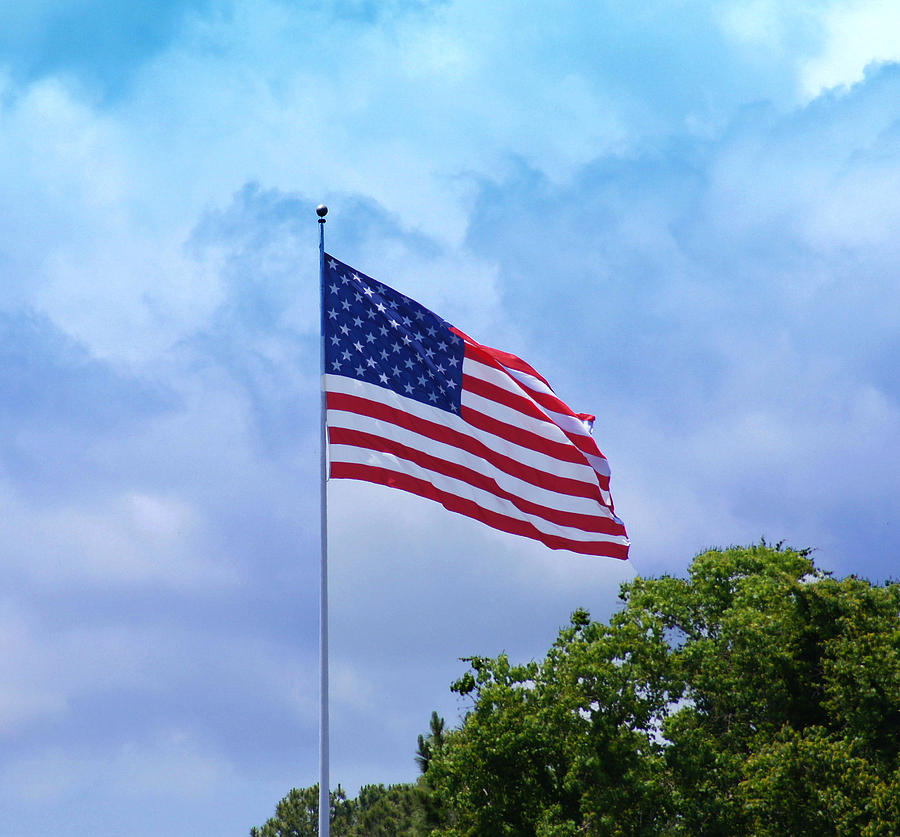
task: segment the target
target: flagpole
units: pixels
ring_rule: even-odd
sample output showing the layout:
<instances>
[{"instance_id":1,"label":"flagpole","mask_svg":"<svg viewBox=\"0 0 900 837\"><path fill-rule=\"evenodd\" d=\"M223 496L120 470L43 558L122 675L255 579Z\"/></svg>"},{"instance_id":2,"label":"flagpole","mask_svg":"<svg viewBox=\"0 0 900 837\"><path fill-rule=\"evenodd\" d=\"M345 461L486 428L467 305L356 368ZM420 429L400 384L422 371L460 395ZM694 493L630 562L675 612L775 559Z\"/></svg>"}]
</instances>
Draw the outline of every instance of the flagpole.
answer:
<instances>
[{"instance_id":1,"label":"flagpole","mask_svg":"<svg viewBox=\"0 0 900 837\"><path fill-rule=\"evenodd\" d=\"M326 448L327 444L325 374L325 267L324 226L326 222L327 206L319 205L316 210L318 216L319 232L320 324L320 386L321 390L320 411L320 530L321 552L320 575L320 717L319 740L319 799L318 832L321 837L330 837L329 728L328 628L327 517L327 467Z\"/></svg>"}]
</instances>

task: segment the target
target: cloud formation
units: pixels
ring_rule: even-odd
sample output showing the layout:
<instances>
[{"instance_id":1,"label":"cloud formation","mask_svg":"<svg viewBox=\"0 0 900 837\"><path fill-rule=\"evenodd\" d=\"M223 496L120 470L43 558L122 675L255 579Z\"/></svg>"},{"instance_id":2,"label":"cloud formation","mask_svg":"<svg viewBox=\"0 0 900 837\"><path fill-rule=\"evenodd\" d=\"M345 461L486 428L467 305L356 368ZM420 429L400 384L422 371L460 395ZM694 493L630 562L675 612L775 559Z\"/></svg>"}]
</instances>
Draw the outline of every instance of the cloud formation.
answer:
<instances>
[{"instance_id":1,"label":"cloud formation","mask_svg":"<svg viewBox=\"0 0 900 837\"><path fill-rule=\"evenodd\" d=\"M63 828L67 833L216 834L261 823L290 786L315 782L318 527L317 202L329 202L328 247L344 260L410 294L480 340L523 355L548 377L565 401L598 415L595 433L613 468L613 497L634 541L632 566L562 556L375 485L331 484L333 777L346 786L413 779L415 739L435 707L452 723L465 708L446 690L467 653L539 655L576 606L605 618L616 605L617 585L635 573L679 572L705 546L768 539L815 547L823 568L882 579L895 574L900 395L896 376L900 198L900 55L887 37L895 14L883 4L746 0L679 7L656 1L624 13L620 4L428 2L292 4L276 0L203 1L155 5L153 18L119 3L6 4L0 19L0 495L0 683L0 836Z\"/></svg>"}]
</instances>

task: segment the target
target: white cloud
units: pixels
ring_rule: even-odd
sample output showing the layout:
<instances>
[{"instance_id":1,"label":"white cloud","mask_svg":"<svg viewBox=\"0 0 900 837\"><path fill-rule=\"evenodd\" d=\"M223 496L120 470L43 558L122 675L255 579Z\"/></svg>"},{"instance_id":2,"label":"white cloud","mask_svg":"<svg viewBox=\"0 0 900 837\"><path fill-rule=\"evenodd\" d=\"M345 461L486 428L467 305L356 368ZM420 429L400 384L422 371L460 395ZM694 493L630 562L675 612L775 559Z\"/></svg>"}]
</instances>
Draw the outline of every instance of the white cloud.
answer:
<instances>
[{"instance_id":1,"label":"white cloud","mask_svg":"<svg viewBox=\"0 0 900 837\"><path fill-rule=\"evenodd\" d=\"M829 89L849 86L862 80L867 67L875 63L900 60L900 6L893 0L843 0L827 4L820 22L824 30L824 42L820 52L801 64L801 79L807 93L811 99Z\"/></svg>"},{"instance_id":2,"label":"white cloud","mask_svg":"<svg viewBox=\"0 0 900 837\"><path fill-rule=\"evenodd\" d=\"M790 79L788 88L793 94L792 105L808 102L828 91L845 89L863 80L866 70L879 63L900 61L900 45L896 36L900 28L900 7L892 0L825 0L821 2L792 2L788 0L737 0L718 4L714 12L724 35L746 50L745 59L763 74L766 62L778 61L791 68L794 77Z\"/></svg>"},{"instance_id":3,"label":"white cloud","mask_svg":"<svg viewBox=\"0 0 900 837\"><path fill-rule=\"evenodd\" d=\"M331 488L333 698L345 713L334 727L336 778L348 783L412 778L415 741L433 706L455 720L448 684L464 669L459 654L508 652L516 659L542 655L571 610L584 605L602 619L614 608L619 583L637 572L678 571L703 546L770 538L826 547L826 560L858 568L859 523L894 521L898 411L894 370L898 202L895 81L882 70L844 93L817 94L888 54L893 12L870 3L821 6L762 0L720 6L724 43L706 8L651 2L632 15L616 4L488 4L464 0L382 15L377 25L296 4L239 0L226 12L214 5L186 20L176 36L139 65L120 94L100 102L70 76L2 83L0 133L2 308L44 314L88 350L70 363L69 347L30 367L49 377L62 366L65 387L25 388L6 413L0 498L6 598L0 616L0 720L6 732L0 795L65 821L78 803L98 811L120 790L153 833L196 833L208 809L254 785L246 773L279 769L278 790L314 781L316 533L315 221L299 215L321 199L332 204L326 236L336 254L414 296L477 338L526 355L580 408L598 411L597 440L611 458L615 500L634 540L634 567L550 552L391 489L344 482ZM84 408L74 422L69 412L110 389L119 399L104 427ZM168 830L160 818L181 801L194 813ZM40 424L29 419L35 391L50 391ZM79 389L90 355L97 359L88 396ZM268 788L253 809L269 813L279 795ZM144 380L164 383L167 397L144 394ZM36 345L56 333L32 328Z\"/></svg>"},{"instance_id":4,"label":"white cloud","mask_svg":"<svg viewBox=\"0 0 900 837\"><path fill-rule=\"evenodd\" d=\"M131 491L117 496L92 498L93 502L71 498L58 506L35 505L18 498L8 488L4 493L4 505L8 512L0 526L0 535L7 546L8 565L44 584L66 587L73 582L131 587L148 585L199 590L235 585L238 577L229 556L208 554L203 531L206 526L196 508L180 499Z\"/></svg>"},{"instance_id":5,"label":"white cloud","mask_svg":"<svg viewBox=\"0 0 900 837\"><path fill-rule=\"evenodd\" d=\"M0 132L0 179L4 186L0 201L6 221L0 234L0 251L13 265L0 293L5 307L34 307L50 317L62 330L84 343L95 355L125 366L165 350L207 316L218 301L217 279L186 258L182 248L188 231L177 217L161 225L145 207L157 203L156 214L166 214L153 187L142 174L150 149L137 142L120 119L80 98L78 90L53 78L37 81L17 91L8 80Z\"/></svg>"},{"instance_id":6,"label":"white cloud","mask_svg":"<svg viewBox=\"0 0 900 837\"><path fill-rule=\"evenodd\" d=\"M60 721L72 712L72 702L98 691L154 686L154 679L149 666L159 649L152 649L140 631L119 626L101 628L90 626L58 627L44 614L33 613L8 596L0 605L0 681L4 684L0 701L0 723L7 735L38 721Z\"/></svg>"}]
</instances>

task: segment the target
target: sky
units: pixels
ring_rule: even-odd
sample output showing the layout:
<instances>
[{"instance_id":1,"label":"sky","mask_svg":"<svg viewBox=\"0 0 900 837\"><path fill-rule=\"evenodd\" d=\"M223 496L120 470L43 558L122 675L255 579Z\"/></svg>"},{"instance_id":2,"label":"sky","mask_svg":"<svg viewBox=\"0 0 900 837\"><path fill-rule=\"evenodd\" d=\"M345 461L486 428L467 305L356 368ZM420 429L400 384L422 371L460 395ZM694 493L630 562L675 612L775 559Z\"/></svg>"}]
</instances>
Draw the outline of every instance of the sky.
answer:
<instances>
[{"instance_id":1,"label":"sky","mask_svg":"<svg viewBox=\"0 0 900 837\"><path fill-rule=\"evenodd\" d=\"M810 548L821 569L883 581L898 577L900 442L900 7L886 0L651 0L647 3L442 0L160 0L9 0L0 7L0 722L0 835L243 835L270 816L283 794L317 781L319 507L317 203L328 204L327 250L418 300L475 338L526 358L575 410L597 414L594 435L611 464L613 497L632 538L631 561L584 558L497 532L399 491L346 480L329 485L332 779L354 793L364 783L414 781L416 740L435 708L454 726L470 705L448 691L472 654L540 658L576 607L604 620L617 609L619 585L637 575L684 574L693 556L709 547L769 541Z\"/></svg>"}]
</instances>

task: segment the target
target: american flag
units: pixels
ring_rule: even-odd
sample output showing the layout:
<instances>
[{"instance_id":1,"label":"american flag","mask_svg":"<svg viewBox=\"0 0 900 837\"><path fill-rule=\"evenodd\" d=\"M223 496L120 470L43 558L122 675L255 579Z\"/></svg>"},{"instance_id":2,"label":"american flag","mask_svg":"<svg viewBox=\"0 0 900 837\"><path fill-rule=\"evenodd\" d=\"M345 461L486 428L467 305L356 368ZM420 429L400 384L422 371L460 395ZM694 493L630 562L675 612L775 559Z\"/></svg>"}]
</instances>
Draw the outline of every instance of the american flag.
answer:
<instances>
[{"instance_id":1,"label":"american flag","mask_svg":"<svg viewBox=\"0 0 900 837\"><path fill-rule=\"evenodd\" d=\"M323 308L326 398L330 477L363 480L394 487L437 501L450 510L481 521L497 529L538 540L550 548L627 559L629 542L622 521L616 516L610 494L608 464L589 432L592 416L575 413L555 395L546 380L517 356L481 345L422 305L326 254Z\"/></svg>"}]
</instances>

